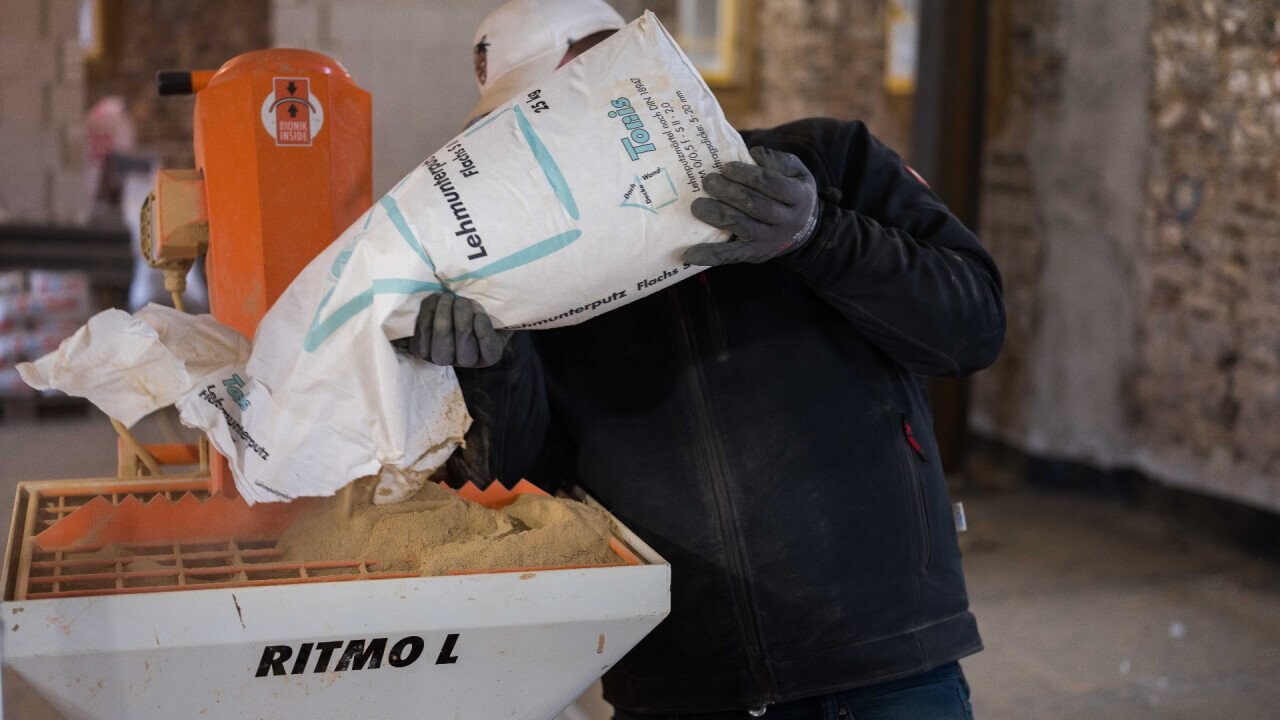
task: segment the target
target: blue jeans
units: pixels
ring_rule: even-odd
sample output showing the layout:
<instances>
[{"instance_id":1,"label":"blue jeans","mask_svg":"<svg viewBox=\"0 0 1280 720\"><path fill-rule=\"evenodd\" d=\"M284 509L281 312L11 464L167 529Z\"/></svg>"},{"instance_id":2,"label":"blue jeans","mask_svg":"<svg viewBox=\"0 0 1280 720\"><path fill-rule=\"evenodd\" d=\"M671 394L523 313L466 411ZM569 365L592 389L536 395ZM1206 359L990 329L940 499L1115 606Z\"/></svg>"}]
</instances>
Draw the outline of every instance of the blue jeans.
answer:
<instances>
[{"instance_id":1,"label":"blue jeans","mask_svg":"<svg viewBox=\"0 0 1280 720\"><path fill-rule=\"evenodd\" d=\"M973 720L969 688L959 665L954 662L917 675L873 685L770 706L760 718L764 720ZM638 715L618 711L613 720L753 720L747 711L681 715Z\"/></svg>"}]
</instances>

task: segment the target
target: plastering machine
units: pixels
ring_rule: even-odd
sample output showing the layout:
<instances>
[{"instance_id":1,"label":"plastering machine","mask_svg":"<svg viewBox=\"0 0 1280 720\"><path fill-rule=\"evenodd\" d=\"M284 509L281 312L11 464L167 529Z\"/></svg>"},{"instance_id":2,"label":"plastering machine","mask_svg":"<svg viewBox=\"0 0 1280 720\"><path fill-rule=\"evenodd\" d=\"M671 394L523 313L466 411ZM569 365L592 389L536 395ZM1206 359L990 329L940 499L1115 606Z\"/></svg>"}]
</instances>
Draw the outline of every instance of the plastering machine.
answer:
<instances>
[{"instance_id":1,"label":"plastering machine","mask_svg":"<svg viewBox=\"0 0 1280 720\"><path fill-rule=\"evenodd\" d=\"M228 467L207 445L142 445L119 424L118 477L20 483L7 549L0 606L4 663L68 718L273 718L413 717L476 720L552 718L664 618L669 609L669 565L616 520L610 542L622 565L522 569L430 577L380 570L378 557L322 562L287 562L275 541L312 503L247 505L236 493ZM300 269L371 205L371 99L333 59L299 50L266 50L239 56L218 70L160 74L161 93L195 93L195 170L161 170L144 221L143 251L154 266L165 269L177 302L188 267L205 253L212 315L250 338L259 320ZM537 488L523 482L512 489L463 487L460 496L495 508Z\"/></svg>"}]
</instances>

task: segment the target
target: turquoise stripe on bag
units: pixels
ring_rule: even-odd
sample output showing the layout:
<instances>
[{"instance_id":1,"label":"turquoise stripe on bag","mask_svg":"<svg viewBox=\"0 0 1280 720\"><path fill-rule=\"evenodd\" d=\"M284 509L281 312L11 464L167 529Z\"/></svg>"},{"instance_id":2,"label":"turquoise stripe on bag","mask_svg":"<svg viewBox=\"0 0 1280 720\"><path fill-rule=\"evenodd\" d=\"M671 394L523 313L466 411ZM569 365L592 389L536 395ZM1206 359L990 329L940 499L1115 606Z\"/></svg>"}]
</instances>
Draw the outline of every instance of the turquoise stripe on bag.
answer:
<instances>
[{"instance_id":1,"label":"turquoise stripe on bag","mask_svg":"<svg viewBox=\"0 0 1280 720\"><path fill-rule=\"evenodd\" d=\"M375 296L385 294L409 295L447 290L443 283L401 278L386 278L373 281L371 287L348 300L322 321L321 316L336 290L331 288L321 299L304 340L304 351L314 352L335 332L359 313L372 305ZM450 283L493 276L522 266L548 256L568 246L581 236L581 230L574 229L550 237L475 270L444 281ZM557 199L572 219L579 220L580 214L571 190L549 150L541 140L519 106L513 106L517 124ZM380 199L378 203L386 212L393 225L410 248L434 274L436 268L400 210L394 198L389 195ZM331 270L335 280L340 276L352 251L348 250L338 255ZM501 111L463 134L469 135L496 119ZM372 215L371 210L362 229L368 228Z\"/></svg>"},{"instance_id":2,"label":"turquoise stripe on bag","mask_svg":"<svg viewBox=\"0 0 1280 720\"><path fill-rule=\"evenodd\" d=\"M514 107L518 125L525 139L556 196L572 219L579 220L579 211L573 196L563 175L548 149L536 133L519 106Z\"/></svg>"},{"instance_id":3,"label":"turquoise stripe on bag","mask_svg":"<svg viewBox=\"0 0 1280 720\"><path fill-rule=\"evenodd\" d=\"M514 111L518 127L534 155L544 175L551 186L558 200L573 220L580 220L580 213L572 193L562 173L547 147L541 140L519 105L515 105L492 114L463 133L464 138L469 136L491 123L510 110Z\"/></svg>"},{"instance_id":4,"label":"turquoise stripe on bag","mask_svg":"<svg viewBox=\"0 0 1280 720\"><path fill-rule=\"evenodd\" d=\"M581 236L581 231L574 229L539 242L473 271L448 279L447 283L454 283L466 280L488 277L528 264L560 250L572 243Z\"/></svg>"},{"instance_id":5,"label":"turquoise stripe on bag","mask_svg":"<svg viewBox=\"0 0 1280 720\"><path fill-rule=\"evenodd\" d=\"M435 267L409 226L394 199L389 196L385 196L379 200L379 204L387 211L388 217L408 245L434 273Z\"/></svg>"},{"instance_id":6,"label":"turquoise stripe on bag","mask_svg":"<svg viewBox=\"0 0 1280 720\"><path fill-rule=\"evenodd\" d=\"M398 278L388 278L373 281L372 286L349 300L331 314L328 318L321 321L320 317L331 298L334 288L325 294L317 309L304 340L303 348L307 352L314 352L336 331L357 314L371 306L375 296L385 294L398 294L409 295L427 292L439 292L444 290L444 286L437 282Z\"/></svg>"}]
</instances>

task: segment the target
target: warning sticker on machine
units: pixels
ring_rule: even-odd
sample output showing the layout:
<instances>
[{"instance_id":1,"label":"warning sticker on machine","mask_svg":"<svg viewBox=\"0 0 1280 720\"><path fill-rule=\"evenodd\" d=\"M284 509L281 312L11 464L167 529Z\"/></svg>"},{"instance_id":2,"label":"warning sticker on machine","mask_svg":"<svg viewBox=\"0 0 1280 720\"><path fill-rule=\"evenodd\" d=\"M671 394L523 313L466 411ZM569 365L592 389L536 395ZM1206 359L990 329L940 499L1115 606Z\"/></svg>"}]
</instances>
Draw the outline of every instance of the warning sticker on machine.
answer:
<instances>
[{"instance_id":1,"label":"warning sticker on machine","mask_svg":"<svg viewBox=\"0 0 1280 720\"><path fill-rule=\"evenodd\" d=\"M261 114L264 127L278 146L310 146L323 125L324 113L318 98L310 92L309 77L275 77L273 81L273 91L264 101Z\"/></svg>"}]
</instances>

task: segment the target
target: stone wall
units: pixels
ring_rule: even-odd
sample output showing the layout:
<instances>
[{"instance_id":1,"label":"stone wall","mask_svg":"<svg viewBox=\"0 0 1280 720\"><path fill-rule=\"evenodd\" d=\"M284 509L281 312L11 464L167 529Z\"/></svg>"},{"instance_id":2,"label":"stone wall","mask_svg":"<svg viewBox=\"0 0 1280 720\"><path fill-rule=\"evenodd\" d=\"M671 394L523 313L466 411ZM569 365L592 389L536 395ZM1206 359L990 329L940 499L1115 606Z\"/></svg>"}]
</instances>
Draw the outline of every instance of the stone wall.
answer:
<instances>
[{"instance_id":1,"label":"stone wall","mask_svg":"<svg viewBox=\"0 0 1280 720\"><path fill-rule=\"evenodd\" d=\"M81 221L87 209L84 173L84 80L78 32L78 2L74 0L0 0L0 117L0 222L21 222L37 224L74 224Z\"/></svg>"},{"instance_id":2,"label":"stone wall","mask_svg":"<svg viewBox=\"0 0 1280 720\"><path fill-rule=\"evenodd\" d=\"M89 105L110 94L124 97L137 124L138 150L157 155L167 167L191 167L194 162L192 145L194 97L157 97L155 79L157 71L172 69L215 69L238 54L271 46L270 4L256 0L109 0L103 4L106 10L105 51L101 59L88 64L87 96Z\"/></svg>"},{"instance_id":3,"label":"stone wall","mask_svg":"<svg viewBox=\"0 0 1280 720\"><path fill-rule=\"evenodd\" d=\"M876 135L903 154L907 154L908 128L904 119L893 114L884 86L886 47L887 0L758 0L756 11L755 64L758 79L753 110L734 120L740 127L768 127L809 115L864 120Z\"/></svg>"},{"instance_id":4,"label":"stone wall","mask_svg":"<svg viewBox=\"0 0 1280 720\"><path fill-rule=\"evenodd\" d=\"M1146 226L1139 267L1141 284L1140 363L1137 384L1139 465L1166 479L1280 509L1280 66L1280 2L1155 0L1152 48L1155 69L1151 103L1155 122L1150 141Z\"/></svg>"},{"instance_id":5,"label":"stone wall","mask_svg":"<svg viewBox=\"0 0 1280 720\"><path fill-rule=\"evenodd\" d=\"M1132 447L1132 383L1136 351L1137 287L1135 265L1142 225L1149 114L1145 99L1150 72L1146 45L1151 16L1145 3L1116 3L1111 0L1010 1L993 3L992 96L980 236L995 255L1004 273L1009 326L1005 352L992 370L975 377L973 422L978 429L1031 452L1112 466L1128 463Z\"/></svg>"},{"instance_id":6,"label":"stone wall","mask_svg":"<svg viewBox=\"0 0 1280 720\"><path fill-rule=\"evenodd\" d=\"M908 155L910 98L892 98L885 93L886 27L889 0L739 0L745 26L739 30L746 45L746 75L738 88L713 88L724 105L730 122L737 128L770 127L803 117L818 116L864 120L876 135L904 155ZM678 36L679 26L674 0L609 0L628 19L649 8Z\"/></svg>"},{"instance_id":7,"label":"stone wall","mask_svg":"<svg viewBox=\"0 0 1280 720\"><path fill-rule=\"evenodd\" d=\"M988 109L988 135L984 154L979 237L998 262L1004 281L1007 327L1005 343L996 364L973 381L971 423L981 432L1022 447L1032 425L1024 399L1033 393L1033 376L1037 358L1034 346L1043 306L1041 293L1045 248L1044 219L1034 171L1037 160L1032 155L1032 134L1040 124L1061 114L1064 53L1055 43L1060 21L1057 3L1004 2L992 8L991 100Z\"/></svg>"},{"instance_id":8,"label":"stone wall","mask_svg":"<svg viewBox=\"0 0 1280 720\"><path fill-rule=\"evenodd\" d=\"M996 0L994 9L991 124L985 164L982 236L1004 271L1010 328L1004 354L993 369L974 378L974 429L1037 455L1140 469L1158 479L1272 508L1280 508L1280 67L1280 2L1153 0L1125 4L1096 0Z\"/></svg>"}]
</instances>

